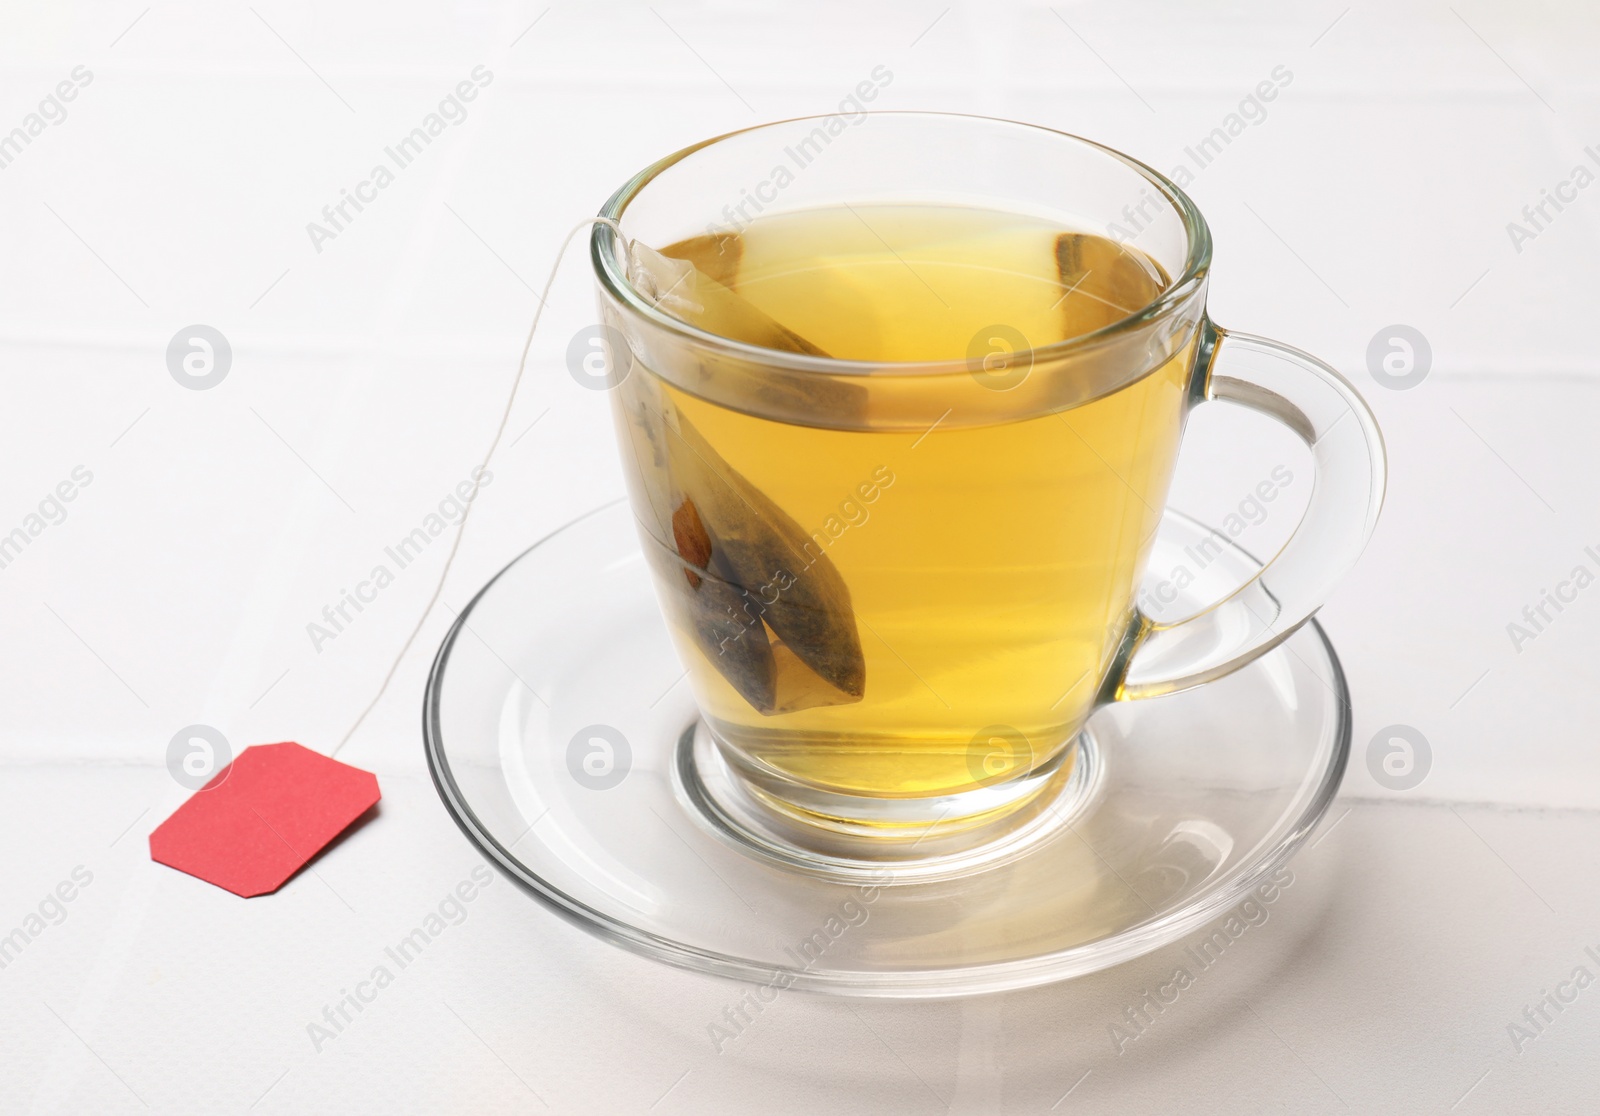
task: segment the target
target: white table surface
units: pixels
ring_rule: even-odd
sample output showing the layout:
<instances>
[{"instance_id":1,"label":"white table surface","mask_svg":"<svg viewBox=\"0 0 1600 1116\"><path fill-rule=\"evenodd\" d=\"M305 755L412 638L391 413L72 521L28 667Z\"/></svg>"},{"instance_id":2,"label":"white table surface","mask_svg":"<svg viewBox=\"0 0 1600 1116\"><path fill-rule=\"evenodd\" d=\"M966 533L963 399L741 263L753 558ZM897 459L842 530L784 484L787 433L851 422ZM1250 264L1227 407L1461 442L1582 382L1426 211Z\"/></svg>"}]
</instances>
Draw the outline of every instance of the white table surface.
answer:
<instances>
[{"instance_id":1,"label":"white table surface","mask_svg":"<svg viewBox=\"0 0 1600 1116\"><path fill-rule=\"evenodd\" d=\"M0 935L78 868L93 881L0 972L0 1112L1256 1112L1593 1112L1600 1104L1600 986L1584 990L1531 1041L1507 1029L1579 965L1600 978L1599 589L1588 589L1520 649L1506 629L1600 545L1600 380L1593 350L1600 187L1585 189L1519 250L1506 228L1600 146L1599 13L1575 4L885 4L293 4L131 3L10 7L0 13L0 135L80 65L93 79L0 173L0 535L81 465L94 479L0 574ZM305 627L474 466L494 424L534 299L559 239L633 170L688 142L760 120L826 111L878 64L895 75L877 105L1011 116L1090 135L1169 171L1278 65L1294 81L1190 186L1219 241L1210 304L1219 321L1317 351L1361 386L1384 425L1392 471L1386 514L1364 559L1322 615L1351 680L1356 750L1342 793L1265 925L1253 929L1120 1053L1109 1029L1184 946L1067 985L960 1002L861 1004L788 993L721 1054L705 1032L740 988L642 961L582 935L499 881L336 1040L315 1049L306 1028L477 864L422 771L417 719L422 679L450 612L434 614L385 699L339 757L379 773L381 812L275 896L244 901L149 861L144 836L186 796L164 767L168 741L183 725L215 725L235 747L289 738L328 751L368 701L432 589L444 548L433 548L335 641L315 650ZM565 375L561 353L594 313L582 256L564 268L511 429L444 593L453 608L526 544L620 490L603 398ZM1215 520L1293 447L1236 415L1200 413L1192 427L1174 504ZM477 65L494 74L470 112L319 254L304 227ZM229 338L234 365L215 389L188 391L167 374L168 340L198 322ZM1422 330L1434 359L1421 386L1396 392L1368 373L1368 342L1396 322ZM1432 768L1413 790L1387 791L1367 770L1367 741L1397 723L1431 742ZM1293 526L1291 500L1240 541L1267 550Z\"/></svg>"}]
</instances>

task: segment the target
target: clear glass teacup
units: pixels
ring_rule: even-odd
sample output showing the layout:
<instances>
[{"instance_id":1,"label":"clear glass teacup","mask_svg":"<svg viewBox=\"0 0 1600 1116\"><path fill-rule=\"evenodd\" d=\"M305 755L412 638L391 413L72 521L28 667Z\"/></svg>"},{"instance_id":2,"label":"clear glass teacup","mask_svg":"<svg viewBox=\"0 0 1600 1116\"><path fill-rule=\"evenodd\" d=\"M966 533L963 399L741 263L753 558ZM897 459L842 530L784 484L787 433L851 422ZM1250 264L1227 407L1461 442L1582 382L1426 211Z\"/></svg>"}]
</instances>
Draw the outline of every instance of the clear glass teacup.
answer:
<instances>
[{"instance_id":1,"label":"clear glass teacup","mask_svg":"<svg viewBox=\"0 0 1600 1116\"><path fill-rule=\"evenodd\" d=\"M1096 707L1203 685L1268 652L1314 613L1366 544L1381 504L1385 466L1378 427L1355 391L1329 366L1292 347L1219 329L1204 312L1211 235L1192 201L1159 173L1106 147L1048 129L976 117L912 112L793 120L744 130L680 151L639 173L608 201L591 243L604 323L627 352L612 398L633 507L660 601L702 714L695 776L737 823L798 847L890 860L969 846L1035 812L1072 773L1075 739ZM1293 537L1259 575L1211 609L1175 623L1154 623L1134 604L1191 406L1210 399L1246 405L1283 422L1309 445L1317 466L1311 502Z\"/></svg>"}]
</instances>

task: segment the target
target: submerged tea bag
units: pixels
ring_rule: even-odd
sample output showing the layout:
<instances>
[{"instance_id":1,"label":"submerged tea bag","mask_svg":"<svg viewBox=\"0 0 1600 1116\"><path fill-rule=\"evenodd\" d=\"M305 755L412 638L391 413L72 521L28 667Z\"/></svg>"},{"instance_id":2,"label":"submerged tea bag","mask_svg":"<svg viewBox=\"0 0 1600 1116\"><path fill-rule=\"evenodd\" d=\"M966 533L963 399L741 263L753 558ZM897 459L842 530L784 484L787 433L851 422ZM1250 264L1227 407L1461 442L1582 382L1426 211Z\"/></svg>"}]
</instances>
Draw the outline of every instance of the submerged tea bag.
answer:
<instances>
[{"instance_id":1,"label":"submerged tea bag","mask_svg":"<svg viewBox=\"0 0 1600 1116\"><path fill-rule=\"evenodd\" d=\"M654 385L636 392L630 429L637 432L635 451L645 498L657 518L652 532L663 546L654 555L666 606L693 637L706 658L756 711L770 715L814 706L857 702L865 692L865 663L848 586L830 558L797 522L723 459L678 407Z\"/></svg>"},{"instance_id":2,"label":"submerged tea bag","mask_svg":"<svg viewBox=\"0 0 1600 1116\"><path fill-rule=\"evenodd\" d=\"M758 711L770 714L778 709L777 671L767 630L760 624L759 615L748 608L752 601L749 591L724 575L725 563L719 560L713 571L713 558L720 558L691 498L684 497L671 515L671 525L677 552L686 565L681 571L689 591L685 594L673 583L686 607L697 643L731 685Z\"/></svg>"},{"instance_id":3,"label":"submerged tea bag","mask_svg":"<svg viewBox=\"0 0 1600 1116\"><path fill-rule=\"evenodd\" d=\"M710 543L712 565L701 567L724 575L745 592L756 613L790 651L817 675L852 700L862 697L865 683L864 661L848 588L832 561L797 522L722 459L680 411L668 429L667 457L672 478L692 499Z\"/></svg>"},{"instance_id":4,"label":"submerged tea bag","mask_svg":"<svg viewBox=\"0 0 1600 1116\"><path fill-rule=\"evenodd\" d=\"M753 708L770 715L814 706L859 701L865 691L865 664L848 587L824 549L794 519L725 460L648 373L630 378L624 388L643 496L654 514L657 539L672 549L680 563L676 571L663 571L669 608L678 610L705 656ZM709 331L763 347L826 357L825 353L762 312L721 281L737 274L738 237L701 237L674 247L692 258L667 256L635 241L628 246L630 281L661 309Z\"/></svg>"}]
</instances>

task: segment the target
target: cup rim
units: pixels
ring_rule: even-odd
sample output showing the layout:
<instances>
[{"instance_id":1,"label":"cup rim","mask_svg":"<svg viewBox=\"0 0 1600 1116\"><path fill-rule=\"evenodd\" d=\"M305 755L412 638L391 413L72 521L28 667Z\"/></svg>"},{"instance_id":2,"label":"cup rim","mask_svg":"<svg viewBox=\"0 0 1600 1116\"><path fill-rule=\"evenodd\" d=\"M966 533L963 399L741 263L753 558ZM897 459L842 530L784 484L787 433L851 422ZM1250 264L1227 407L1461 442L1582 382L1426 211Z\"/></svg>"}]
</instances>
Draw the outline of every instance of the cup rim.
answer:
<instances>
[{"instance_id":1,"label":"cup rim","mask_svg":"<svg viewBox=\"0 0 1600 1116\"><path fill-rule=\"evenodd\" d=\"M1082 136L1031 123L974 114L913 110L864 112L866 117L918 117L975 121L1045 133L1092 148L1126 166L1145 179L1181 217L1188 242L1182 273L1141 309L1098 330L1027 350L1033 364L1064 360L1119 339L1159 319L1187 301L1203 285L1211 264L1212 242L1209 227L1195 204L1179 186L1150 166L1115 149ZM756 363L837 376L969 374L971 362L965 358L930 361L870 361L817 356L772 349L720 336L683 321L659 309L635 289L620 264L617 233L610 225L596 222L591 237L591 259L597 279L607 293L648 322L698 346ZM744 134L784 125L830 119L825 113L766 122L708 138L663 157L632 176L603 204L598 216L620 223L628 206L655 178L700 150Z\"/></svg>"}]
</instances>

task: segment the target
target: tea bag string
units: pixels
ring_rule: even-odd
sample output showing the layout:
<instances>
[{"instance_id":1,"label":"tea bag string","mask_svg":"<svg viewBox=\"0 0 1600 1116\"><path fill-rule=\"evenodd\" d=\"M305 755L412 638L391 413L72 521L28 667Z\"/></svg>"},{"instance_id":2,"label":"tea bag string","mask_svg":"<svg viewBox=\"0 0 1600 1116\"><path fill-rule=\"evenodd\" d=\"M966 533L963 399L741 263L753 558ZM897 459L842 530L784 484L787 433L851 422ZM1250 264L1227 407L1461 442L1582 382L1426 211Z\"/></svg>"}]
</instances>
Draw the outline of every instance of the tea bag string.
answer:
<instances>
[{"instance_id":1,"label":"tea bag string","mask_svg":"<svg viewBox=\"0 0 1600 1116\"><path fill-rule=\"evenodd\" d=\"M597 224L608 226L622 241L626 256L628 242L615 219L597 216L581 221L571 229L563 240L544 284L537 297L538 301L521 351L520 358L495 430L474 477L481 477L487 470L503 438L524 377L532 342L562 261L575 236ZM475 500L469 500L457 525L451 546L432 592L415 624L390 665L377 691L329 755L334 756L347 744L383 697L440 598L448 576L459 551ZM474 497L479 482L474 480Z\"/></svg>"}]
</instances>

